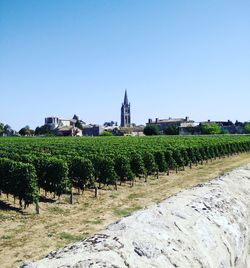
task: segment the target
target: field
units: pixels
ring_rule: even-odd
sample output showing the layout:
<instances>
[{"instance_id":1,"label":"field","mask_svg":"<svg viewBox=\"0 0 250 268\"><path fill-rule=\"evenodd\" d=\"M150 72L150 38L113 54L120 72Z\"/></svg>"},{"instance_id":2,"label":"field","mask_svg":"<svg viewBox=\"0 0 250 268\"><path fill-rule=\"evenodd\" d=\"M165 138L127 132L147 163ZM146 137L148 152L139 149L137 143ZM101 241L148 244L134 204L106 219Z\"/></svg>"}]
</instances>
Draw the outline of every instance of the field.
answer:
<instances>
[{"instance_id":1,"label":"field","mask_svg":"<svg viewBox=\"0 0 250 268\"><path fill-rule=\"evenodd\" d=\"M0 139L1 169L0 186L7 182L3 163L13 164L14 169L17 163L21 163L33 172L32 181L34 185L33 194L27 203L31 203L27 209L20 209L18 202L14 203L13 193L9 192L8 197L3 188L0 200L0 259L1 267L12 267L27 259L40 258L52 250L74 241L79 240L103 228L108 224L133 211L161 200L175 193L184 188L191 187L215 177L225 172L249 162L250 158L250 136L224 137L175 137L127 138L59 139L32 138L28 139ZM45 179L50 173L45 170L56 163L57 170L64 170L62 176L58 178L59 182L63 182L63 187L56 184L48 190ZM40 215L36 215L34 202L39 197ZM26 172L19 178L30 179L30 174ZM100 185L98 197L94 198L95 188ZM76 176L79 166L82 173L89 176ZM70 204L70 193L73 193L74 205ZM106 168L107 177L102 177L100 173ZM136 154L139 165L133 165ZM105 167L99 164L107 159ZM41 168L46 175L41 176ZM79 163L77 168L72 163ZM9 174L10 178L17 173ZM16 186L15 191L21 191ZM98 167L102 166L98 174ZM86 170L91 170L87 174Z\"/></svg>"}]
</instances>

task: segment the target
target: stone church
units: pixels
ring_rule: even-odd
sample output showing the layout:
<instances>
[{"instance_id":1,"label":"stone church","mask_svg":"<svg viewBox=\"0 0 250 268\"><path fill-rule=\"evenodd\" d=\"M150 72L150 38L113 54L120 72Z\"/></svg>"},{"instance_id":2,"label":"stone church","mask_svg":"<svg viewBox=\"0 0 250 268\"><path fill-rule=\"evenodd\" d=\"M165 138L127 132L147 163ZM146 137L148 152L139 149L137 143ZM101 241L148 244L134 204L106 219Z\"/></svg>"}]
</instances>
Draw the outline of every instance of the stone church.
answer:
<instances>
[{"instance_id":1,"label":"stone church","mask_svg":"<svg viewBox=\"0 0 250 268\"><path fill-rule=\"evenodd\" d=\"M131 120L130 103L128 102L127 91L126 89L125 91L124 102L122 103L121 110L121 127L130 127L131 125Z\"/></svg>"}]
</instances>

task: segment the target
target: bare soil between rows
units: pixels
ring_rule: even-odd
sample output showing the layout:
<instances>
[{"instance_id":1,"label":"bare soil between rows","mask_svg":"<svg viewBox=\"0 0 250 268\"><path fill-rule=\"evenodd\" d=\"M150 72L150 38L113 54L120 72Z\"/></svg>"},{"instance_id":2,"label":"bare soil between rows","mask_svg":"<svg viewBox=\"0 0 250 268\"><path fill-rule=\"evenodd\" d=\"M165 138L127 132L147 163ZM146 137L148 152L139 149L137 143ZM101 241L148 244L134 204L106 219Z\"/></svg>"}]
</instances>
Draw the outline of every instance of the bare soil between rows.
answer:
<instances>
[{"instance_id":1,"label":"bare soil between rows","mask_svg":"<svg viewBox=\"0 0 250 268\"><path fill-rule=\"evenodd\" d=\"M3 268L15 267L22 263L25 259L36 260L42 258L51 251L75 241L80 240L105 228L105 226L134 211L162 200L184 189L193 187L198 184L206 182L225 173L250 162L250 153L245 153L231 157L218 159L201 165L195 166L191 169L187 168L177 174L171 171L170 176L161 173L158 179L154 177L150 177L146 183L142 180L137 179L133 187L128 183L118 187L118 192L112 186L99 191L98 199L94 199L94 191L85 191L83 195L75 193L74 197L77 202L73 205L69 205L69 196L62 196L59 202L51 196L46 198L42 196L40 215L35 215L35 208L32 204L27 210L19 210L18 205L14 206L12 197L8 201L5 195L2 195L0 199L0 266Z\"/></svg>"}]
</instances>

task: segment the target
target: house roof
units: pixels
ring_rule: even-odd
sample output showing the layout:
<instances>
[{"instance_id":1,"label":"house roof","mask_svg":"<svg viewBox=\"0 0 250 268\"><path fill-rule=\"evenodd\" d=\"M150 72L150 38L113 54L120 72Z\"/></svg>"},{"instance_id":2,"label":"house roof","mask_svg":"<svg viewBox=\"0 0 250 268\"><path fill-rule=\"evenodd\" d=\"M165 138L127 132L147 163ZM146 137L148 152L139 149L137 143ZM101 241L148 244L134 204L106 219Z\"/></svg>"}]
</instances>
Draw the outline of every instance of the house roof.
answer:
<instances>
[{"instance_id":1,"label":"house roof","mask_svg":"<svg viewBox=\"0 0 250 268\"><path fill-rule=\"evenodd\" d=\"M151 122L153 123L164 123L179 122L187 122L185 121L190 122L195 122L191 120L186 121L188 120L185 118L169 118L167 119L158 119L157 122L155 121Z\"/></svg>"},{"instance_id":2,"label":"house roof","mask_svg":"<svg viewBox=\"0 0 250 268\"><path fill-rule=\"evenodd\" d=\"M224 126L233 126L234 125L233 122L229 121L217 121L216 123L221 125Z\"/></svg>"},{"instance_id":3,"label":"house roof","mask_svg":"<svg viewBox=\"0 0 250 268\"><path fill-rule=\"evenodd\" d=\"M163 122L161 123L165 122L163 123L168 122L174 122L185 121L185 119L183 118L171 118L167 119L158 119L158 122Z\"/></svg>"},{"instance_id":4,"label":"house roof","mask_svg":"<svg viewBox=\"0 0 250 268\"><path fill-rule=\"evenodd\" d=\"M56 129L59 131L68 131L73 129L75 127L71 126L61 126Z\"/></svg>"},{"instance_id":5,"label":"house roof","mask_svg":"<svg viewBox=\"0 0 250 268\"><path fill-rule=\"evenodd\" d=\"M59 118L59 120L64 121L70 121L74 123L76 123L78 121L74 119L71 119Z\"/></svg>"}]
</instances>

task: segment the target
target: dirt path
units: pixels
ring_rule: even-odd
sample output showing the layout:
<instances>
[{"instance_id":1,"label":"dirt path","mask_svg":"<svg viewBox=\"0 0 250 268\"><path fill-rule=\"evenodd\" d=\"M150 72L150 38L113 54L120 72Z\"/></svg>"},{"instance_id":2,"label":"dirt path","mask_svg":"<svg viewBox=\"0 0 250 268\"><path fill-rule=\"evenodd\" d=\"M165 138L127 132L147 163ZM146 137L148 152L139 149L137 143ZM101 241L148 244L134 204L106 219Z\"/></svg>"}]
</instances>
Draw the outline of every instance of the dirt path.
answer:
<instances>
[{"instance_id":1,"label":"dirt path","mask_svg":"<svg viewBox=\"0 0 250 268\"><path fill-rule=\"evenodd\" d=\"M129 185L118 186L118 191L113 190L112 188L100 191L98 200L94 198L94 193L90 191L85 192L84 195L74 195L78 202L73 205L67 204L68 200L68 196L63 196L60 202L50 202L53 200L47 200L40 202L41 210L41 214L36 216L34 207L32 206L23 213L14 207L11 199L7 202L5 195L0 198L0 263L2 268L16 266L26 259L38 259L44 256L52 250L63 246L71 242L79 240L102 229L107 225L127 214L142 207L158 202L174 194L183 189L205 182L237 167L250 163L250 153L221 159L202 165L197 166L177 174L172 173L170 176L162 175L158 179L154 178L149 179L147 183L141 181L137 181L132 189Z\"/></svg>"}]
</instances>

